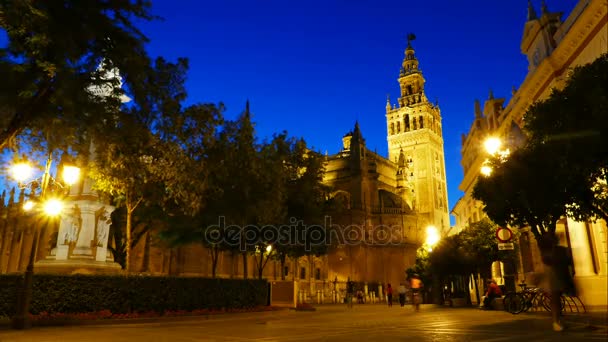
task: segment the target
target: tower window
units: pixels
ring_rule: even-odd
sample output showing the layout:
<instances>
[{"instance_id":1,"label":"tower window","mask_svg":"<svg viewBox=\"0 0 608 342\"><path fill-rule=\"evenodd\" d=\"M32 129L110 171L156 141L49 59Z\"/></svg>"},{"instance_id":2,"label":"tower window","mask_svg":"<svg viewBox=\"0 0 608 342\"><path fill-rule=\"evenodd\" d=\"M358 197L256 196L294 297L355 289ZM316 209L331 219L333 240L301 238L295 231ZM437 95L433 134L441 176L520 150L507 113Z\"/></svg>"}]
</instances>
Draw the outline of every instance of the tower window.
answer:
<instances>
[{"instance_id":1,"label":"tower window","mask_svg":"<svg viewBox=\"0 0 608 342\"><path fill-rule=\"evenodd\" d=\"M422 129L424 125L423 116L420 116L419 119L420 129Z\"/></svg>"},{"instance_id":2,"label":"tower window","mask_svg":"<svg viewBox=\"0 0 608 342\"><path fill-rule=\"evenodd\" d=\"M395 131L394 123L391 123L390 126L390 133L391 135L395 134L394 130Z\"/></svg>"},{"instance_id":3,"label":"tower window","mask_svg":"<svg viewBox=\"0 0 608 342\"><path fill-rule=\"evenodd\" d=\"M397 124L397 133L400 133L400 129L401 129L400 125L400 121L398 121Z\"/></svg>"}]
</instances>

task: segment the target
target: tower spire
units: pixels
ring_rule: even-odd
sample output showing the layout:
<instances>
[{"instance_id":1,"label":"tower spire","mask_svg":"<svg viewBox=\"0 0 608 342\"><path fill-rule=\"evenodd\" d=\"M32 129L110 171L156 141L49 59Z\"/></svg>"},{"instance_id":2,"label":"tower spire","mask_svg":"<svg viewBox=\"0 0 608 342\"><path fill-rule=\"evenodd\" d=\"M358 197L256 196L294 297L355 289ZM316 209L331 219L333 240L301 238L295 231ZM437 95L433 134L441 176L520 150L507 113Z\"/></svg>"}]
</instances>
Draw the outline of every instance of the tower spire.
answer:
<instances>
[{"instance_id":1,"label":"tower spire","mask_svg":"<svg viewBox=\"0 0 608 342\"><path fill-rule=\"evenodd\" d=\"M532 4L532 0L528 0L528 9L527 20L530 21L538 19L536 12Z\"/></svg>"},{"instance_id":2,"label":"tower spire","mask_svg":"<svg viewBox=\"0 0 608 342\"><path fill-rule=\"evenodd\" d=\"M548 14L548 9L546 3L546 2L547 1L543 0L541 2L541 15Z\"/></svg>"},{"instance_id":3,"label":"tower spire","mask_svg":"<svg viewBox=\"0 0 608 342\"><path fill-rule=\"evenodd\" d=\"M489 92L489 98L490 100L494 99L494 96L493 91L490 87Z\"/></svg>"},{"instance_id":4,"label":"tower spire","mask_svg":"<svg viewBox=\"0 0 608 342\"><path fill-rule=\"evenodd\" d=\"M481 108L479 100L476 99L474 103L474 109L475 117L477 118L481 118L482 116Z\"/></svg>"}]
</instances>

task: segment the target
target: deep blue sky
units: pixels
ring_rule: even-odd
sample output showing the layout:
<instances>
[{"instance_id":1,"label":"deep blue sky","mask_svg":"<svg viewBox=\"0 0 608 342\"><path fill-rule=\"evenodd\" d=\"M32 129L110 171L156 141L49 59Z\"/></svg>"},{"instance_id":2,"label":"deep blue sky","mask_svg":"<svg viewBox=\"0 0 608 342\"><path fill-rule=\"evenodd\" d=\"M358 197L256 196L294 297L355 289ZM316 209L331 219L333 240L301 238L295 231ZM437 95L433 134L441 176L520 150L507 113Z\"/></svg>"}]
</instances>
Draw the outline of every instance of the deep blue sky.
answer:
<instances>
[{"instance_id":1,"label":"deep blue sky","mask_svg":"<svg viewBox=\"0 0 608 342\"><path fill-rule=\"evenodd\" d=\"M181 0L177 1L153 0L153 13L165 19L141 24L141 29L151 40L147 50L153 56L161 55L169 59L189 57L190 69L187 84L190 102L222 102L227 106L226 116L233 119L241 112L249 98L258 134L262 139L285 129L296 137L302 137L317 150L336 154L341 146L341 137L350 130L358 119L369 148L387 156L385 112L386 95L390 93L393 104L400 93L397 79L406 46L406 33L413 32L417 37L413 44L426 80L426 95L432 101L438 100L442 111L449 201L451 209L461 195L458 186L463 176L460 160L460 135L468 131L473 118L474 99L485 100L491 87L496 97L510 97L512 85L519 86L527 71L526 58L520 52L520 43L527 12L527 0L441 0L419 1L391 0L249 0ZM569 13L578 0L547 0L548 10ZM533 0L536 10L540 14L540 0Z\"/></svg>"},{"instance_id":2,"label":"deep blue sky","mask_svg":"<svg viewBox=\"0 0 608 342\"><path fill-rule=\"evenodd\" d=\"M437 0L425 1L379 0L372 1L352 0L161 1L154 0L154 13L166 18L163 22L147 23L141 26L150 39L149 53L173 58L184 55L190 59L190 71L187 84L191 101L222 102L227 106L226 116L233 118L244 109L245 102L249 98L258 135L265 138L283 129L298 137L304 137L315 149L332 154L338 152L341 146L341 136L351 130L358 119L369 148L387 156L385 109L386 97L389 93L394 104L399 94L397 79L406 46L406 33L413 32L417 37L413 44L426 80L426 94L431 101L438 99L442 111L449 201L451 209L461 195L458 186L463 176L460 160L461 134L467 132L472 122L474 99L486 100L491 87L496 97L510 98L512 86L519 86L527 73L527 61L520 51L520 44L527 13L527 0L484 1L480 0ZM566 17L578 0L547 0L549 11L563 11ZM536 10L540 15L540 0L533 0Z\"/></svg>"}]
</instances>

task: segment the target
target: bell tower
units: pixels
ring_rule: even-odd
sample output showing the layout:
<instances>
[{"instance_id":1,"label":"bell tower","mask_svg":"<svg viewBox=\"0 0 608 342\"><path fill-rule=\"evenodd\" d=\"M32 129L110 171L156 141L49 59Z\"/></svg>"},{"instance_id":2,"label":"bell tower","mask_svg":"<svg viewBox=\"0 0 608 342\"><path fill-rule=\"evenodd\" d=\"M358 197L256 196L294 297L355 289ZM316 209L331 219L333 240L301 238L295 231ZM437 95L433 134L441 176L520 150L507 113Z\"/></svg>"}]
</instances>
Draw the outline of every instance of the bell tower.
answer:
<instances>
[{"instance_id":1,"label":"bell tower","mask_svg":"<svg viewBox=\"0 0 608 342\"><path fill-rule=\"evenodd\" d=\"M391 105L389 100L386 107L387 133L389 159L396 164L406 162L408 173L401 181L407 180L411 187L413 202L413 209L427 218L429 224L433 224L440 230L446 231L450 227L446 180L444 151L442 134L441 113L437 103L433 104L429 102L424 91L425 80L416 57L412 42L415 38L415 34L408 34L407 38L408 42L398 80L400 87L400 95L397 105Z\"/></svg>"}]
</instances>

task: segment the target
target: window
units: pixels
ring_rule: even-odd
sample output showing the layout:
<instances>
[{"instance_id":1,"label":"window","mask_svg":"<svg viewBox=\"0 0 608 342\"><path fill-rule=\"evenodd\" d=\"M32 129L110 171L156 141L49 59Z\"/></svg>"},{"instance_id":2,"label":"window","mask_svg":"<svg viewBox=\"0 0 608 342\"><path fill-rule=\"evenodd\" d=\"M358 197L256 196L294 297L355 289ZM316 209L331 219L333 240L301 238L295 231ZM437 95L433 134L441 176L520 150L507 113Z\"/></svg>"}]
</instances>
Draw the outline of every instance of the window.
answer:
<instances>
[{"instance_id":1,"label":"window","mask_svg":"<svg viewBox=\"0 0 608 342\"><path fill-rule=\"evenodd\" d=\"M285 266L283 272L283 276L285 276L285 277L289 275L289 266Z\"/></svg>"},{"instance_id":2,"label":"window","mask_svg":"<svg viewBox=\"0 0 608 342\"><path fill-rule=\"evenodd\" d=\"M306 269L305 267L301 267L300 272L300 279L306 279Z\"/></svg>"},{"instance_id":3,"label":"window","mask_svg":"<svg viewBox=\"0 0 608 342\"><path fill-rule=\"evenodd\" d=\"M316 280L320 280L321 278L321 270L320 268L316 268L315 274L315 278Z\"/></svg>"}]
</instances>

